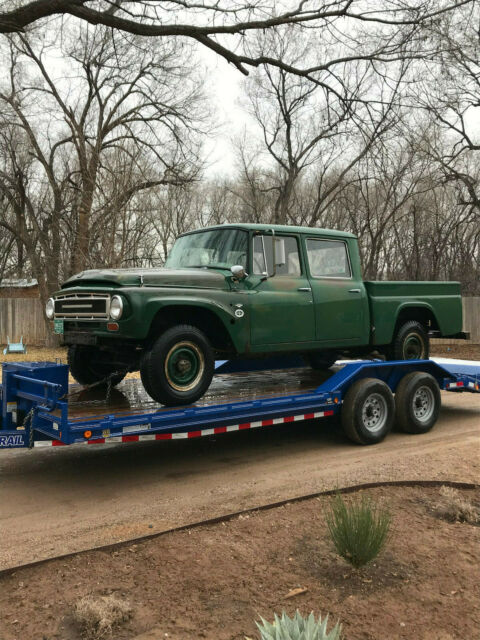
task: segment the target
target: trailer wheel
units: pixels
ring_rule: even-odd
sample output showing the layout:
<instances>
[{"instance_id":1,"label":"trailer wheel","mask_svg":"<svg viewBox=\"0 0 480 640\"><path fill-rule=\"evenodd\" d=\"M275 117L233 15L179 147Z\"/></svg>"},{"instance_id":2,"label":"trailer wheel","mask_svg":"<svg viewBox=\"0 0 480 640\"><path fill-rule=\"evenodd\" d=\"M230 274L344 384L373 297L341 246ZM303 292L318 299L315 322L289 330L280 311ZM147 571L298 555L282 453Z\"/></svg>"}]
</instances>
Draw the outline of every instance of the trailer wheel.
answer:
<instances>
[{"instance_id":1,"label":"trailer wheel","mask_svg":"<svg viewBox=\"0 0 480 640\"><path fill-rule=\"evenodd\" d=\"M69 345L68 350L67 361L69 366L70 372L76 381L85 386L101 381L116 371L118 367L113 366L108 360L102 361L99 350L91 346L81 345ZM111 381L112 386L115 386L121 382L126 375L126 371L112 376Z\"/></svg>"},{"instance_id":2,"label":"trailer wheel","mask_svg":"<svg viewBox=\"0 0 480 640\"><path fill-rule=\"evenodd\" d=\"M441 406L441 396L438 384L434 377L427 373L421 372L413 372L404 376L398 384L396 392L396 424L403 432L415 434L426 433L432 428L437 420Z\"/></svg>"},{"instance_id":3,"label":"trailer wheel","mask_svg":"<svg viewBox=\"0 0 480 640\"><path fill-rule=\"evenodd\" d=\"M341 421L344 432L352 441L364 445L375 444L383 440L392 427L394 419L395 405L393 395L387 384L380 380L373 378L367 378L358 381L351 386L344 399L341 414Z\"/></svg>"},{"instance_id":4,"label":"trailer wheel","mask_svg":"<svg viewBox=\"0 0 480 640\"><path fill-rule=\"evenodd\" d=\"M416 321L408 321L401 325L397 330L389 349L388 355L390 359L396 360L429 359L429 341L428 334L422 324Z\"/></svg>"},{"instance_id":5,"label":"trailer wheel","mask_svg":"<svg viewBox=\"0 0 480 640\"><path fill-rule=\"evenodd\" d=\"M155 342L150 352L145 354L141 363L141 377L147 392L154 400L168 406L191 404L203 396L210 384L214 373L214 355L209 342L205 335L198 328L188 325L180 325L166 330Z\"/></svg>"}]
</instances>

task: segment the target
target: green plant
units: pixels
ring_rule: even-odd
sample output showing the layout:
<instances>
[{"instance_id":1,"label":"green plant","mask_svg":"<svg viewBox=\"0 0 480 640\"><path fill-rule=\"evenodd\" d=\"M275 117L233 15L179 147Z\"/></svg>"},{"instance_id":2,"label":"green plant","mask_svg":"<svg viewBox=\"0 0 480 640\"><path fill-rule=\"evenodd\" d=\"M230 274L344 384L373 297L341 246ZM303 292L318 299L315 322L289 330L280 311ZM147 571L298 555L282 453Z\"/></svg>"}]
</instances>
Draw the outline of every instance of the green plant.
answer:
<instances>
[{"instance_id":1,"label":"green plant","mask_svg":"<svg viewBox=\"0 0 480 640\"><path fill-rule=\"evenodd\" d=\"M256 623L261 635L261 640L340 640L341 626L338 622L332 630L327 634L328 614L322 622L321 616L316 620L313 612L305 619L297 610L294 617L292 619L283 611L281 618L275 613L273 625L262 618L260 623Z\"/></svg>"},{"instance_id":2,"label":"green plant","mask_svg":"<svg viewBox=\"0 0 480 640\"><path fill-rule=\"evenodd\" d=\"M371 561L378 555L385 545L387 540L391 522L391 516L388 510L376 504L365 495L349 503L344 501L340 494L336 494L326 515L327 526L337 553L357 569Z\"/></svg>"}]
</instances>

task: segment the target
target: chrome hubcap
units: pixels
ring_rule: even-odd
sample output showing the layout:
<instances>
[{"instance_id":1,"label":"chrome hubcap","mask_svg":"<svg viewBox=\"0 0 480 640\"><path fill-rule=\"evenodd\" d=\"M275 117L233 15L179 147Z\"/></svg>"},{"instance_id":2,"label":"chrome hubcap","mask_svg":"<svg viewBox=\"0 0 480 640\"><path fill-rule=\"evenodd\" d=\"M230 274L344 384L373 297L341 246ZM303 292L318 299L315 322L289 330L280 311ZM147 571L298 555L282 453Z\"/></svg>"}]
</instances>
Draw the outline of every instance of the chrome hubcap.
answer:
<instances>
[{"instance_id":1,"label":"chrome hubcap","mask_svg":"<svg viewBox=\"0 0 480 640\"><path fill-rule=\"evenodd\" d=\"M372 393L365 400L362 410L362 419L363 425L370 433L375 433L381 430L386 423L388 411L387 403L384 397L377 393Z\"/></svg>"},{"instance_id":2,"label":"chrome hubcap","mask_svg":"<svg viewBox=\"0 0 480 640\"><path fill-rule=\"evenodd\" d=\"M420 386L415 392L413 398L413 412L416 419L421 423L428 422L434 412L435 402L434 394L430 388L426 386Z\"/></svg>"}]
</instances>

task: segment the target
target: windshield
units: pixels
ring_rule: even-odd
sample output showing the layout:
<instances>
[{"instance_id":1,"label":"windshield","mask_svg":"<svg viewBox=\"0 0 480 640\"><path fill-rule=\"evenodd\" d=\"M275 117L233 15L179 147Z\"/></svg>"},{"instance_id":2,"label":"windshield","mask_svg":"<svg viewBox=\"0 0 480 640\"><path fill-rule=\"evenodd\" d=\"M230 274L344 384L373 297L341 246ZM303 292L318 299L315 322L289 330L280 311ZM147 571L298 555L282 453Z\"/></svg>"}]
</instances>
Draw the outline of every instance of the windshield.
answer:
<instances>
[{"instance_id":1,"label":"windshield","mask_svg":"<svg viewBox=\"0 0 480 640\"><path fill-rule=\"evenodd\" d=\"M179 237L174 245L164 266L171 269L194 267L201 267L227 269L234 265L242 265L246 271L247 264L248 232L240 229L217 229L208 231L194 233Z\"/></svg>"}]
</instances>

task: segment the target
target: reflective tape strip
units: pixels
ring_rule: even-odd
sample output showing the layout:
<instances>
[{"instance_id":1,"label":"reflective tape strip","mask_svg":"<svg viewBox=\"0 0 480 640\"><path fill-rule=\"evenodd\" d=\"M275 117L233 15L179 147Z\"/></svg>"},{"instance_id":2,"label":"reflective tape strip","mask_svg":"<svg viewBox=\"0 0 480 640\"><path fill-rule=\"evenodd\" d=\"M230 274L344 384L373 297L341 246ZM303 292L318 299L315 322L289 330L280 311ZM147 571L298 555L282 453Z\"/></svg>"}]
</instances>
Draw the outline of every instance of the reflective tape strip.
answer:
<instances>
[{"instance_id":1,"label":"reflective tape strip","mask_svg":"<svg viewBox=\"0 0 480 640\"><path fill-rule=\"evenodd\" d=\"M205 436L217 435L223 433L243 430L288 423L296 421L308 420L317 418L333 416L335 412L332 410L283 417L220 427L206 428L193 431L177 433L168 433L129 435L112 436L104 438L94 438L80 442L72 443L81 445L90 444L119 443L145 441L164 440L190 439ZM34 442L35 447L63 446L66 444L57 440L43 440Z\"/></svg>"}]
</instances>

